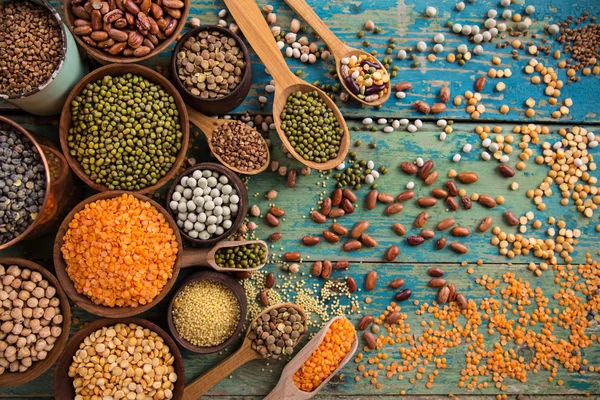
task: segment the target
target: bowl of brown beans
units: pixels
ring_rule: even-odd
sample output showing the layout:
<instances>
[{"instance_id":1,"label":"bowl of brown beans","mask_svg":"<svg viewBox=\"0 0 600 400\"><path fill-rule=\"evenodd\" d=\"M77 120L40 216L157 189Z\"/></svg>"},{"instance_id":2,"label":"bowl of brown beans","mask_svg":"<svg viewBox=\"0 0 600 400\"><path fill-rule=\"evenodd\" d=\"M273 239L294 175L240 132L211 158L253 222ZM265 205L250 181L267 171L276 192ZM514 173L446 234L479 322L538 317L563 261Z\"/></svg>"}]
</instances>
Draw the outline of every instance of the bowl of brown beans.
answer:
<instances>
[{"instance_id":1,"label":"bowl of brown beans","mask_svg":"<svg viewBox=\"0 0 600 400\"><path fill-rule=\"evenodd\" d=\"M118 63L136 63L150 58L166 49L176 38L184 27L190 8L190 0L76 0L64 0L63 5L67 24L73 33L77 42L93 58L103 64Z\"/></svg>"},{"instance_id":2,"label":"bowl of brown beans","mask_svg":"<svg viewBox=\"0 0 600 400\"><path fill-rule=\"evenodd\" d=\"M71 312L68 299L56 278L47 270L34 262L18 258L0 258L0 281L2 285L0 292L3 312L1 316L0 335L0 388L19 386L37 378L47 371L56 361L62 353L68 340L71 323Z\"/></svg>"},{"instance_id":3,"label":"bowl of brown beans","mask_svg":"<svg viewBox=\"0 0 600 400\"><path fill-rule=\"evenodd\" d=\"M142 398L165 399L182 399L185 383L184 366L181 354L175 343L166 332L152 322L139 318L127 318L123 319L105 319L93 321L84 326L70 339L61 355L54 372L54 394L58 400L98 398L98 393L104 394L104 398L127 399L133 394L144 393ZM93 369L88 369L89 365L95 365L105 372L100 376L96 373L88 376Z\"/></svg>"},{"instance_id":4,"label":"bowl of brown beans","mask_svg":"<svg viewBox=\"0 0 600 400\"><path fill-rule=\"evenodd\" d=\"M181 94L186 103L205 114L210 115L224 114L240 105L245 99L250 89L252 73L249 53L247 47L239 36L230 30L219 26L208 25L192 29L177 41L170 63L170 74L172 82Z\"/></svg>"},{"instance_id":5,"label":"bowl of brown beans","mask_svg":"<svg viewBox=\"0 0 600 400\"><path fill-rule=\"evenodd\" d=\"M218 352L232 343L239 335L246 319L247 307L247 299L243 288L238 280L226 274L213 271L202 271L193 274L186 278L172 296L168 307L167 316L168 325L172 336L180 346L195 353L206 354Z\"/></svg>"}]
</instances>

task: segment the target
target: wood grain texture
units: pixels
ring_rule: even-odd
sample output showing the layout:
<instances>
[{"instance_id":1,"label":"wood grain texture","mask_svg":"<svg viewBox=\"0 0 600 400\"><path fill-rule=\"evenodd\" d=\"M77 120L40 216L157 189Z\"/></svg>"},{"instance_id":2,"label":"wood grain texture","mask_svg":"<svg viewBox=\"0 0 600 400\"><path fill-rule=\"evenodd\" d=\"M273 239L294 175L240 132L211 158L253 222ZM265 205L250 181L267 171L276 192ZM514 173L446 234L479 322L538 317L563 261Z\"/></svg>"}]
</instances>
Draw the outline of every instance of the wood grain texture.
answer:
<instances>
[{"instance_id":1,"label":"wood grain texture","mask_svg":"<svg viewBox=\"0 0 600 400\"><path fill-rule=\"evenodd\" d=\"M548 105L541 86L530 85L522 71L531 56L524 54L516 61L510 57L511 48L496 49L494 44L484 46L484 53L461 67L456 63L450 64L442 60L451 49L454 53L458 44L465 43L472 47L464 37L453 34L445 25L449 21L464 24L483 24L488 9L497 8L500 14L503 10L495 0L479 0L475 3L465 2L467 7L460 13L455 10L455 1L424 3L418 0L365 0L349 2L344 0L307 0L335 35L352 47L363 48L363 40L368 39L372 44L364 50L377 50L380 57L384 54L390 37L396 37L398 48L415 48L418 41L423 40L432 48L432 37L439 32L446 36L445 50L435 63L427 62L426 53L419 54L417 58L421 63L420 68L411 68L412 60L394 60L394 65L399 67L398 76L391 82L410 81L414 87L403 100L393 97L379 110L372 110L353 103L339 104L345 117L362 117L366 115L415 117L419 116L412 105L417 99L434 103L441 86L450 85L453 95L472 90L475 79L490 68L492 56L500 56L503 63L495 68L512 68L512 79L502 79L507 85L505 92L496 92L489 83L483 94L486 110L482 118L508 121L533 120L525 116L524 102L528 97L545 98L541 104L536 105L536 120L551 120L550 113L556 108ZM566 0L533 0L525 2L536 7L530 32L538 34L540 40L548 37L544 30L546 24L560 22L572 14L576 19L586 10L591 16L600 14L600 3L594 0L582 0L574 2ZM564 86L562 98L571 97L575 103L568 115L560 120L596 122L600 121L598 96L594 96L600 89L600 79L589 75L579 83ZM253 83L247 99L233 113L270 113L273 96L263 89L273 78L264 72L264 67L251 48L253 71ZM335 66L332 59L326 63L319 61L311 65L302 63L296 59L285 58L292 71L302 70L300 77L309 82L319 81L323 84L338 83L327 71ZM203 24L216 24L219 20L217 13L225 6L222 0L194 0L188 17L199 17ZM285 32L289 31L289 22L297 15L281 0L258 0L259 5L272 4L277 15L277 23ZM141 64L152 67L159 65L167 70L174 44L171 44L164 52ZM360 40L356 35L368 18L372 20L383 30L380 35L369 34ZM449 118L466 119L470 118L463 108L450 106L443 115ZM424 10L429 5L437 6L438 12L434 18L423 18ZM555 69L559 61L543 55L540 60ZM270 99L267 107L261 108L257 97L265 95ZM508 8L523 15L525 6L521 3ZM500 114L498 110L503 103L512 108L508 115ZM60 13L61 0L50 0ZM563 48L557 43L552 43L552 51ZM306 35L313 41L316 37L310 32ZM560 70L559 76L565 79L565 70ZM233 22L229 15L225 21ZM495 84L499 79L489 79ZM325 47L320 40L319 47Z\"/></svg>"}]
</instances>

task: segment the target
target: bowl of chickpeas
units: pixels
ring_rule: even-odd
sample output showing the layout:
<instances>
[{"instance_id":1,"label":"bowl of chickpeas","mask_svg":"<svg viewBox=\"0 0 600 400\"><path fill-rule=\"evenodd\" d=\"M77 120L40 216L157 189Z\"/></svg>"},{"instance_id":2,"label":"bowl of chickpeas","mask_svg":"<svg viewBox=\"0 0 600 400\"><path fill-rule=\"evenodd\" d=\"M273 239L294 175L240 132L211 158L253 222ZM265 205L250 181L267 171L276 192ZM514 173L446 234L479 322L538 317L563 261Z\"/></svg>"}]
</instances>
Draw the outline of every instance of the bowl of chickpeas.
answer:
<instances>
[{"instance_id":1,"label":"bowl of chickpeas","mask_svg":"<svg viewBox=\"0 0 600 400\"><path fill-rule=\"evenodd\" d=\"M0 317L0 388L14 387L30 382L43 374L56 362L66 345L71 325L71 312L68 299L56 278L47 270L34 262L18 258L0 258L0 299L2 306Z\"/></svg>"}]
</instances>

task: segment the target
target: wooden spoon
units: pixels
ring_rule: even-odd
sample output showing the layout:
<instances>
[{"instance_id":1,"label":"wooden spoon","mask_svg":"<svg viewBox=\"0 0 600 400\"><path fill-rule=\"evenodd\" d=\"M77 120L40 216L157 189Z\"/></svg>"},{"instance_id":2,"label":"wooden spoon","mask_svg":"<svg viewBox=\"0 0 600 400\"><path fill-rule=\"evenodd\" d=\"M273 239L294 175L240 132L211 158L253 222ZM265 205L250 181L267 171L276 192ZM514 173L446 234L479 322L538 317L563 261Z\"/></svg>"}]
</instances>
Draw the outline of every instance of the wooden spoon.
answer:
<instances>
[{"instance_id":1,"label":"wooden spoon","mask_svg":"<svg viewBox=\"0 0 600 400\"><path fill-rule=\"evenodd\" d=\"M310 392L306 392L299 389L293 381L293 377L297 370L299 370L316 348L320 345L332 323L345 316L338 316L329 321L303 348L286 366L282 372L280 379L275 387L263 400L273 400L286 399L303 400L312 398L328 383L331 378L337 374L352 357L357 350L358 340L356 333L350 350L346 356L341 361L336 369L316 388Z\"/></svg>"},{"instance_id":2,"label":"wooden spoon","mask_svg":"<svg viewBox=\"0 0 600 400\"><path fill-rule=\"evenodd\" d=\"M258 6L254 0L225 0L226 5L248 41L275 80L275 86L273 116L278 134L283 144L294 157L303 164L311 168L319 170L331 170L343 161L348 151L350 138L346 123L340 111L332 100L324 92L302 80L290 71ZM295 151L281 128L281 115L289 95L296 91L307 92L316 91L334 113L342 131L342 138L336 158L323 163L308 161Z\"/></svg>"},{"instance_id":3,"label":"wooden spoon","mask_svg":"<svg viewBox=\"0 0 600 400\"><path fill-rule=\"evenodd\" d=\"M217 119L206 116L186 104L186 106L190 122L197 126L204 134L207 140L211 152L218 160L220 162L228 168L236 173L248 175L254 175L264 171L270 165L270 153L267 145L263 137L264 147L267 153L267 158L265 164L254 170L242 171L227 163L217 154L214 151L211 139L215 130L224 125L234 122L233 120ZM262 137L259 132L260 137Z\"/></svg>"},{"instance_id":4,"label":"wooden spoon","mask_svg":"<svg viewBox=\"0 0 600 400\"><path fill-rule=\"evenodd\" d=\"M391 84L389 80L386 84L387 91L383 96L376 100L371 102L367 102L357 97L346 85L341 72L341 62L342 58L363 55L372 56L364 51L348 46L335 36L309 5L303 0L285 0L286 3L311 27L324 42L334 56L335 60L338 78L349 94L356 100L368 106L377 106L386 102L390 96L391 90ZM380 64L382 69L386 70L381 63Z\"/></svg>"},{"instance_id":5,"label":"wooden spoon","mask_svg":"<svg viewBox=\"0 0 600 400\"><path fill-rule=\"evenodd\" d=\"M268 246L263 240L254 240L250 241L221 241L211 248L197 249L186 249L182 254L180 267L185 268L195 266L200 266L209 267L216 271L223 272L239 272L243 271L250 272L256 271L264 267L265 263L253 268L228 268L220 267L216 264L215 255L218 249L224 248L228 248L245 245L254 244L258 244L266 249L268 259Z\"/></svg>"},{"instance_id":6,"label":"wooden spoon","mask_svg":"<svg viewBox=\"0 0 600 400\"><path fill-rule=\"evenodd\" d=\"M221 363L198 378L186 386L182 400L195 400L207 392L214 386L231 373L249 361L262 358L260 354L252 349L252 341L248 336L251 330L249 329L240 348ZM306 316L301 308L295 304L291 303L281 303L264 309L252 322L257 321L263 314L268 313L272 310L284 307L296 309L303 317L306 322ZM297 344L305 333L303 333L298 339L296 343Z\"/></svg>"}]
</instances>

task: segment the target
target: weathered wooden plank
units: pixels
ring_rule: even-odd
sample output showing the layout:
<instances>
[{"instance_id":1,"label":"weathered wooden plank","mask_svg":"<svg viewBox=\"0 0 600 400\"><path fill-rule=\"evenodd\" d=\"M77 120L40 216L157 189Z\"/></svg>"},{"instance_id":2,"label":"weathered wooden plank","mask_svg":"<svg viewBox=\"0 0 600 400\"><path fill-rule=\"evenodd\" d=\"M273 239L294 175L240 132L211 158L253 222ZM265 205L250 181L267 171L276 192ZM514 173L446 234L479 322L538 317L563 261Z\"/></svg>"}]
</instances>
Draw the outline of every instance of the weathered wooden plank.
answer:
<instances>
[{"instance_id":1,"label":"weathered wooden plank","mask_svg":"<svg viewBox=\"0 0 600 400\"><path fill-rule=\"evenodd\" d=\"M434 2L427 4L414 0L365 0L357 2L308 0L332 31L351 46L361 48L366 38L372 43L364 49L370 51L374 49L383 57L390 37L397 38L398 48L415 48L417 41L424 40L432 48L434 35L439 32L446 36L445 51L439 54L437 61L428 62L426 57L429 53L418 53L417 58L421 64L418 68L411 67L413 60L407 59L402 61L395 59L393 65L399 67L398 76L393 82L408 81L414 83L414 88L403 101L393 97L379 110L367 110L353 103L340 104L345 117L362 117L366 115L414 117L418 116L412 105L418 99L434 102L441 87L449 84L453 94L460 94L473 89L473 83L477 76L487 72L491 65L490 61L493 56L500 56L503 63L495 68L511 68L513 74L510 79L502 78L508 88L503 92L495 92L492 87L501 79L491 79L483 93L483 103L488 110L481 118L510 121L529 120L524 114L524 101L531 96L538 100L536 119L551 120L550 113L557 108L548 105L542 85L534 86L528 83L522 70L531 57L524 51L517 61L510 57L511 48L496 49L495 44L484 44L485 53L480 56L475 56L464 66L447 63L444 57L462 43L474 47L462 36L458 36L445 26L448 21L464 24L483 24L488 8L498 8L500 14L503 10L496 1L487 0L474 3L467 2L467 8L460 13L455 10L455 2ZM546 24L559 22L569 15L577 17L587 10L591 16L599 14L600 3L593 0L582 0L575 3L563 0L533 0L526 3L536 6L536 12L531 16L534 22L529 32L538 36L534 43L540 45L542 39L549 38L543 29ZM600 88L600 81L596 76L583 77L580 83L564 86L561 99L570 97L576 102L569 115L560 121L580 121L599 122L597 93ZM261 109L257 100L259 95L267 95L263 87L271 81L259 60L253 55L253 84L247 100L234 113L270 113L272 96L268 96L269 102L266 108ZM324 84L334 84L338 82L327 72L334 64L320 61L312 65L306 65L295 59L286 59L292 71L301 70L301 77L309 82L318 81ZM216 24L219 19L216 13L225 6L222 1L208 0L194 0L190 16L199 17L203 24ZM277 22L284 30L288 29L290 21L294 16L290 8L281 0L270 1L260 0L259 5L272 4L278 17ZM381 35L367 34L361 40L355 36L367 19L372 19L382 30ZM143 63L149 66L167 66L174 46L170 46L165 52ZM470 118L463 106L456 108L451 105L444 116L465 119ZM435 18L424 18L423 14L427 5L434 5L439 9ZM558 61L549 56L541 56L538 60L556 69ZM521 3L509 7L513 12L524 15L525 4ZM511 106L511 112L505 116L497 111L502 103ZM50 0L59 9L62 2L58 0ZM553 43L552 50L561 49L558 43ZM566 78L564 71L559 71L561 79ZM316 37L309 33L308 36L312 42ZM229 15L226 22L233 22Z\"/></svg>"}]
</instances>

